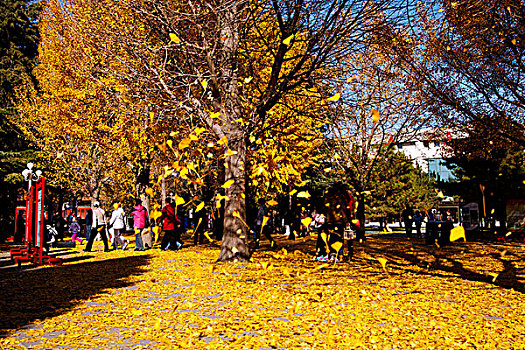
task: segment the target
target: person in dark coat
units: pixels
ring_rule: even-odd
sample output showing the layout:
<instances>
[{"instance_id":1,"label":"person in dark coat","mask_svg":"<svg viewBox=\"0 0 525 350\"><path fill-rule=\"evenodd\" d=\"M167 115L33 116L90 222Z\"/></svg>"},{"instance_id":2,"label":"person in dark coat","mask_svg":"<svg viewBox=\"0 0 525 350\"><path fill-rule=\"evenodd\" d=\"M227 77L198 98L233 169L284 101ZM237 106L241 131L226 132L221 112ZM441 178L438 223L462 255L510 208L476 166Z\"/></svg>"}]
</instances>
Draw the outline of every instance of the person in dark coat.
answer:
<instances>
[{"instance_id":1,"label":"person in dark coat","mask_svg":"<svg viewBox=\"0 0 525 350\"><path fill-rule=\"evenodd\" d=\"M407 205L405 209L403 210L402 215L402 219L405 226L406 233L407 237L412 237L412 228L414 220L414 211L410 205Z\"/></svg>"},{"instance_id":2,"label":"person in dark coat","mask_svg":"<svg viewBox=\"0 0 525 350\"><path fill-rule=\"evenodd\" d=\"M354 202L348 191L348 187L342 183L335 183L325 194L324 199L326 210L326 222L323 228L319 230L317 246L319 260L324 261L328 259L335 260L337 256L343 256L344 235L344 231L351 223L354 216ZM348 241L348 254L350 260L353 254L353 238ZM334 248L338 242L342 244L338 252ZM330 254L327 257L327 245Z\"/></svg>"}]
</instances>

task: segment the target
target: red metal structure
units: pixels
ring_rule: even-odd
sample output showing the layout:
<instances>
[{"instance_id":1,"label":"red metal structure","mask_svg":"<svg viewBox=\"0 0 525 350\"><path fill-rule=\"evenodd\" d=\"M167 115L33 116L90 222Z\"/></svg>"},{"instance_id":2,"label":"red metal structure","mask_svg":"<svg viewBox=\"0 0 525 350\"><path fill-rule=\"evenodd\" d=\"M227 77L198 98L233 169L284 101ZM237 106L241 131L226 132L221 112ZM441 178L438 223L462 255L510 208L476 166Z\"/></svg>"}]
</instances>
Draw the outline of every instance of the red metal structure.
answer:
<instances>
[{"instance_id":1,"label":"red metal structure","mask_svg":"<svg viewBox=\"0 0 525 350\"><path fill-rule=\"evenodd\" d=\"M43 254L45 241L44 234L44 203L45 181L45 177L40 177L33 186L29 186L28 194L26 200L26 224L24 241L25 246L21 248L15 248L10 250L12 260L20 266L25 262L29 262L40 265L51 264L62 265L62 259Z\"/></svg>"}]
</instances>

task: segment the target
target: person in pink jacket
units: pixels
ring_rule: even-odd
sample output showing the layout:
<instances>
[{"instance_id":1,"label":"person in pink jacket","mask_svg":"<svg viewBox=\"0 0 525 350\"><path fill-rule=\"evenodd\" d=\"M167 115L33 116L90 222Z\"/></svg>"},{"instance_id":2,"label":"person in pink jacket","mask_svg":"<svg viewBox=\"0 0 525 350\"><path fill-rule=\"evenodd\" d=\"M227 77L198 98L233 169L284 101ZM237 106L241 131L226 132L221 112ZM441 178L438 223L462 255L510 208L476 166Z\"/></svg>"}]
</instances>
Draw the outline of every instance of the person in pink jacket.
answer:
<instances>
[{"instance_id":1,"label":"person in pink jacket","mask_svg":"<svg viewBox=\"0 0 525 350\"><path fill-rule=\"evenodd\" d=\"M136 205L133 210L130 214L133 215L134 220L135 238L136 238L135 243L135 251L145 251L144 246L142 240L141 233L144 228L149 224L149 216L146 208L142 205L142 201L139 199L136 200Z\"/></svg>"}]
</instances>

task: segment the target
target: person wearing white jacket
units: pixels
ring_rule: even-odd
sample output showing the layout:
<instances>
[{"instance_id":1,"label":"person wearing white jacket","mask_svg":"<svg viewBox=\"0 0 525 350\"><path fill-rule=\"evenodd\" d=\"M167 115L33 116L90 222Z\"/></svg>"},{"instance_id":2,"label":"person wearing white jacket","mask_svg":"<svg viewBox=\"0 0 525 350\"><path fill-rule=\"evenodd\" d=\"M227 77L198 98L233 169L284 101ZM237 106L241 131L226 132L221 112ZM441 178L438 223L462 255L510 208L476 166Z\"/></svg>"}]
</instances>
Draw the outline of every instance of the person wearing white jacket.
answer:
<instances>
[{"instance_id":1,"label":"person wearing white jacket","mask_svg":"<svg viewBox=\"0 0 525 350\"><path fill-rule=\"evenodd\" d=\"M119 203L114 203L113 208L114 208L109 224L113 230L113 247L116 251L117 245L123 249L121 250L125 250L128 245L129 241L125 242L121 235L126 229L125 222L125 214L123 209L121 208Z\"/></svg>"}]
</instances>

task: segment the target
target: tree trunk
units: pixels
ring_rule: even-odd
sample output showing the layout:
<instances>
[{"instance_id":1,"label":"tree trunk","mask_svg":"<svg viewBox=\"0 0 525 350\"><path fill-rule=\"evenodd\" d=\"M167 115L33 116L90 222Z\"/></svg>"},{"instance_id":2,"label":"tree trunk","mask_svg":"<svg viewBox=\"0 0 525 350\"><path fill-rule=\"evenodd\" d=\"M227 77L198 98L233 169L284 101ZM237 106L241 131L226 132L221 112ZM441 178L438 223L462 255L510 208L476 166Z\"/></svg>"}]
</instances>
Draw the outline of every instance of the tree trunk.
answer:
<instances>
[{"instance_id":1,"label":"tree trunk","mask_svg":"<svg viewBox=\"0 0 525 350\"><path fill-rule=\"evenodd\" d=\"M149 166L144 166L136 173L135 192L136 198L142 200L142 205L150 212L150 200L148 194L147 196L145 190L148 188L149 184L150 169Z\"/></svg>"},{"instance_id":2,"label":"tree trunk","mask_svg":"<svg viewBox=\"0 0 525 350\"><path fill-rule=\"evenodd\" d=\"M246 144L242 130L233 130L229 137L229 146L231 150L238 153L231 156L227 156L225 162L226 166L225 171L225 183L230 180L236 181L225 190L225 195L230 199L225 201L224 222L224 229L220 255L217 261L223 262L232 261L249 261L250 257L250 252L248 246L246 220L246 202L244 197L245 189L245 181L246 175L244 166L246 157Z\"/></svg>"},{"instance_id":3,"label":"tree trunk","mask_svg":"<svg viewBox=\"0 0 525 350\"><path fill-rule=\"evenodd\" d=\"M356 217L359 221L359 227L357 230L356 235L356 239L360 241L364 241L366 239L365 234L365 199L363 195L362 195L358 197L358 205L356 209Z\"/></svg>"},{"instance_id":4,"label":"tree trunk","mask_svg":"<svg viewBox=\"0 0 525 350\"><path fill-rule=\"evenodd\" d=\"M218 22L221 28L221 38L224 38L220 59L221 63L220 74L224 83L224 108L222 132L227 136L228 144L225 151L226 156L225 163L225 183L233 179L234 183L225 189L226 198L224 205L224 228L220 255L217 261L224 262L250 261L250 254L247 241L245 186L246 174L245 166L246 156L246 146L245 131L239 123L234 121L242 116L242 106L239 91L238 50L240 38L241 17L247 2L241 1L231 1L218 12ZM228 148L234 153L228 155Z\"/></svg>"}]
</instances>

